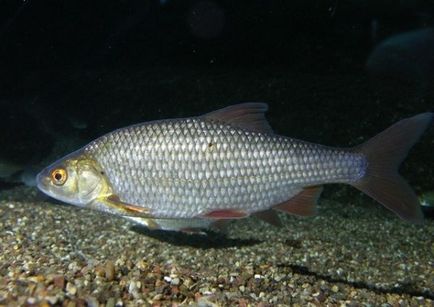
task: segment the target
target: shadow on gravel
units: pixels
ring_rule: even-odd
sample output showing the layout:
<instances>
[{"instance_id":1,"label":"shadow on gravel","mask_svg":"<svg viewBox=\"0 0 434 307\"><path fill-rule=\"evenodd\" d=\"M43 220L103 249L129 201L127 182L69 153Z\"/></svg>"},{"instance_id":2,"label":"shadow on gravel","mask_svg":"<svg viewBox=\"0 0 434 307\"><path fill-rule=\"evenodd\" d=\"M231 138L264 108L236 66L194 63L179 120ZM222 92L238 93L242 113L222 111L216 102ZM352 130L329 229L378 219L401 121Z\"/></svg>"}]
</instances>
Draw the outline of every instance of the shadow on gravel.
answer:
<instances>
[{"instance_id":1,"label":"shadow on gravel","mask_svg":"<svg viewBox=\"0 0 434 307\"><path fill-rule=\"evenodd\" d=\"M205 231L199 234L194 233L190 234L174 231L152 230L142 226L137 225L133 225L130 229L136 233L154 238L160 241L166 242L176 246L187 246L204 249L250 246L261 243L261 241L253 239L233 239L229 238L224 234L211 231Z\"/></svg>"},{"instance_id":2,"label":"shadow on gravel","mask_svg":"<svg viewBox=\"0 0 434 307\"><path fill-rule=\"evenodd\" d=\"M360 289L365 289L380 294L400 294L398 295L406 294L412 296L423 297L426 299L434 299L434 292L427 290L420 290L416 288L414 284L410 282L406 283L400 283L395 286L388 288L374 285L374 284L362 281L349 281L343 278L337 278L327 275L321 274L314 272L310 271L307 267L303 266L296 265L290 264L279 264L278 267L287 267L294 273L306 276L312 276L317 279L321 279L326 281L330 283L340 283L352 286L352 287Z\"/></svg>"}]
</instances>

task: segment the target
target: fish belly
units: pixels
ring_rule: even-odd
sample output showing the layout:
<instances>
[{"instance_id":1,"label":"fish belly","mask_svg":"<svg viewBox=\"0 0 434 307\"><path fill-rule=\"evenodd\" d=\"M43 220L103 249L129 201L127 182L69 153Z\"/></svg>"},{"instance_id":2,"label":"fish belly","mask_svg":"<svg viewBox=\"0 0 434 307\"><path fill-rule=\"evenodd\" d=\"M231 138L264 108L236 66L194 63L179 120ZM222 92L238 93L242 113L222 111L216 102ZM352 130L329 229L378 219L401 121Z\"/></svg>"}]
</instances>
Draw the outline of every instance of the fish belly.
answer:
<instances>
[{"instance_id":1,"label":"fish belly","mask_svg":"<svg viewBox=\"0 0 434 307\"><path fill-rule=\"evenodd\" d=\"M98 139L87 146L86 151L98 161L108 177L114 192L124 202L151 209L154 217L171 218L188 218L197 217L216 210L234 209L250 213L265 210L289 199L301 191L303 187L334 182L352 182L363 176L367 163L362 155L347 150L327 147L272 134L248 131L222 123L203 120L199 118L188 118L144 123L117 130Z\"/></svg>"}]
</instances>

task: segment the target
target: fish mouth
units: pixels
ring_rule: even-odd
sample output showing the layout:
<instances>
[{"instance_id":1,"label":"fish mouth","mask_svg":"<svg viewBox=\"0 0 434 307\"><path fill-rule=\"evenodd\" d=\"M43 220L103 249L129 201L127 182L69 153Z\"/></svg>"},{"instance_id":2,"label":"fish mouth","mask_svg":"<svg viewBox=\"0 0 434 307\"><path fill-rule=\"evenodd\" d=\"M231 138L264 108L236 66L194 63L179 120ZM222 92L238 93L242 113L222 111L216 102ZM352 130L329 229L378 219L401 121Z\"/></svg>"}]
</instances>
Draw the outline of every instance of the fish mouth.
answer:
<instances>
[{"instance_id":1,"label":"fish mouth","mask_svg":"<svg viewBox=\"0 0 434 307\"><path fill-rule=\"evenodd\" d=\"M43 189L41 189L42 185L41 183L42 181L42 172L38 173L36 176L36 180L37 188L41 190Z\"/></svg>"},{"instance_id":2,"label":"fish mouth","mask_svg":"<svg viewBox=\"0 0 434 307\"><path fill-rule=\"evenodd\" d=\"M47 188L47 182L46 171L44 170L42 171L36 175L36 185L39 190L46 194L50 196L48 191Z\"/></svg>"}]
</instances>

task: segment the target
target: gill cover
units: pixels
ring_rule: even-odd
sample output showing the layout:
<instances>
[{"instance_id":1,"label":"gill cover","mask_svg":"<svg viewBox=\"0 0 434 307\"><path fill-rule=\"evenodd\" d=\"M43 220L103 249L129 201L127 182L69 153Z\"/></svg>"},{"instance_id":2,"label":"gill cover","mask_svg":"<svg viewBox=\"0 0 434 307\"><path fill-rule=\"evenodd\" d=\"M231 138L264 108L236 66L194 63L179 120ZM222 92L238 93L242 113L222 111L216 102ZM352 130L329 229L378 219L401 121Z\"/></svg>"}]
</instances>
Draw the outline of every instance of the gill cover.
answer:
<instances>
[{"instance_id":1,"label":"gill cover","mask_svg":"<svg viewBox=\"0 0 434 307\"><path fill-rule=\"evenodd\" d=\"M97 166L95 160L87 160L78 161L76 168L77 178L77 195L79 199L82 204L86 204L101 196L100 194L105 190L106 182L104 174Z\"/></svg>"}]
</instances>

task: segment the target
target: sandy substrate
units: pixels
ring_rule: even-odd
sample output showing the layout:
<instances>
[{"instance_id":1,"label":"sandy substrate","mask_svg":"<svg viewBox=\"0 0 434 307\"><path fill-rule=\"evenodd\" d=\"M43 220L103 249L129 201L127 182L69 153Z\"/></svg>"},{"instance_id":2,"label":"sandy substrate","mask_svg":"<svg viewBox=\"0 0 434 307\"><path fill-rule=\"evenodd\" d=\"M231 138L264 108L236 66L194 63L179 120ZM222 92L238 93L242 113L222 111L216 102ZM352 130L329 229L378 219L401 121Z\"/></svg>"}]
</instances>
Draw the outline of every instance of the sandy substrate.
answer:
<instances>
[{"instance_id":1,"label":"sandy substrate","mask_svg":"<svg viewBox=\"0 0 434 307\"><path fill-rule=\"evenodd\" d=\"M423 226L407 224L367 199L359 197L346 204L340 204L327 197L321 200L319 216L307 219L284 216L284 227L279 229L252 218L229 224L225 234L211 234L207 236L154 232L134 227L126 220L39 199L34 189L16 188L2 194L0 204L0 305L22 305L107 306L164 305L233 306L307 306L434 306L434 220L428 220Z\"/></svg>"}]
</instances>

